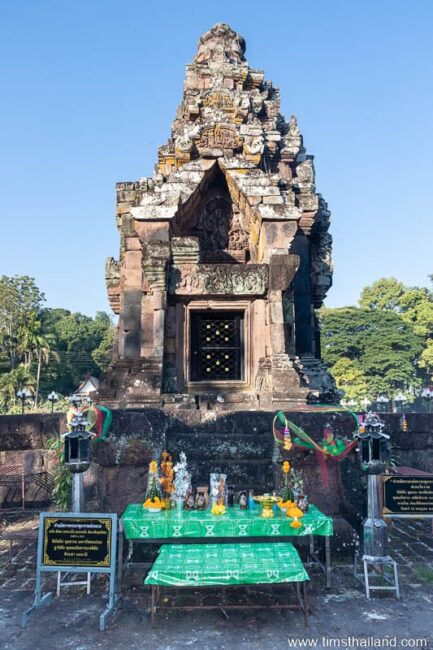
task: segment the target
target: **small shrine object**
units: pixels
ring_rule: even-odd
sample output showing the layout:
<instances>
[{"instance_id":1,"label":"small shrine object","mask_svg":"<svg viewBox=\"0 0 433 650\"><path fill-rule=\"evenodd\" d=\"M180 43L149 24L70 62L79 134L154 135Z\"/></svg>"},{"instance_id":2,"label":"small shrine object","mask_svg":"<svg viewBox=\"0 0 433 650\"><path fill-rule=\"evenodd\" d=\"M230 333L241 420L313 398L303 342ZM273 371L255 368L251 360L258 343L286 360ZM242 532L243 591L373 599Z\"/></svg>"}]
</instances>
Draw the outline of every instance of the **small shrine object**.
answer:
<instances>
[{"instance_id":1,"label":"small shrine object","mask_svg":"<svg viewBox=\"0 0 433 650\"><path fill-rule=\"evenodd\" d=\"M70 422L70 430L60 435L64 442L64 462L66 467L73 474L71 508L73 512L82 512L84 508L83 473L89 469L91 453L90 442L94 434L88 430L89 424L86 418L78 413Z\"/></svg>"},{"instance_id":2,"label":"small shrine object","mask_svg":"<svg viewBox=\"0 0 433 650\"><path fill-rule=\"evenodd\" d=\"M208 486L198 486L196 489L195 508L198 510L204 510L208 507L209 503L209 490Z\"/></svg>"},{"instance_id":3,"label":"small shrine object","mask_svg":"<svg viewBox=\"0 0 433 650\"><path fill-rule=\"evenodd\" d=\"M87 430L88 424L87 420L84 416L78 415L70 422L71 430L64 433L61 436L64 441L64 462L71 473L81 473L87 470L90 466L90 453L91 455L90 442L94 434Z\"/></svg>"},{"instance_id":4,"label":"small shrine object","mask_svg":"<svg viewBox=\"0 0 433 650\"><path fill-rule=\"evenodd\" d=\"M363 523L363 536L362 540L363 554L361 559L364 569L363 573L367 598L370 599L370 592L374 590L390 590L395 591L396 597L400 598L397 563L388 555L388 536L387 525L381 515L380 475L385 471L385 459L390 436L383 432L383 424L378 415L369 412L357 436L360 446L362 469L368 474L368 504L367 517ZM380 565L386 585L370 584L370 577L379 577L376 572L369 572L368 566L376 567ZM354 572L357 577L357 568L358 558L356 554L355 559ZM391 568L392 576L386 574L386 568Z\"/></svg>"}]
</instances>

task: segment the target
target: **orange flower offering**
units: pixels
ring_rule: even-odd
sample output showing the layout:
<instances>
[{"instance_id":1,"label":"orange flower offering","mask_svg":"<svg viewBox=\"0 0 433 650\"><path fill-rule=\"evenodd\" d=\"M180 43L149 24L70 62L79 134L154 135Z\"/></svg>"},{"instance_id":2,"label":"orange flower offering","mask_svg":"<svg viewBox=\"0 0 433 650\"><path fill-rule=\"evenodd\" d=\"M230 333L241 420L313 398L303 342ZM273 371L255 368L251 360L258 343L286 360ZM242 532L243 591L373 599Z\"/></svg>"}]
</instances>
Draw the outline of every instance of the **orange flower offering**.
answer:
<instances>
[{"instance_id":1,"label":"orange flower offering","mask_svg":"<svg viewBox=\"0 0 433 650\"><path fill-rule=\"evenodd\" d=\"M293 528L299 528L303 525L302 522L297 519L293 519L295 520L289 525Z\"/></svg>"},{"instance_id":2,"label":"orange flower offering","mask_svg":"<svg viewBox=\"0 0 433 650\"><path fill-rule=\"evenodd\" d=\"M285 510L289 509L293 509L291 508L295 507L295 503L293 501L287 500L289 501L280 501L278 504L280 508Z\"/></svg>"},{"instance_id":3,"label":"orange flower offering","mask_svg":"<svg viewBox=\"0 0 433 650\"><path fill-rule=\"evenodd\" d=\"M165 503L156 496L157 497L149 498L143 503L143 507L149 509L161 509L165 508Z\"/></svg>"},{"instance_id":4,"label":"orange flower offering","mask_svg":"<svg viewBox=\"0 0 433 650\"><path fill-rule=\"evenodd\" d=\"M290 463L288 461L284 461L282 465L282 469L283 473L288 474L290 470Z\"/></svg>"},{"instance_id":5,"label":"orange flower offering","mask_svg":"<svg viewBox=\"0 0 433 650\"><path fill-rule=\"evenodd\" d=\"M305 515L304 514L295 504L293 507L287 509L287 516L291 517L292 518L301 518Z\"/></svg>"}]
</instances>

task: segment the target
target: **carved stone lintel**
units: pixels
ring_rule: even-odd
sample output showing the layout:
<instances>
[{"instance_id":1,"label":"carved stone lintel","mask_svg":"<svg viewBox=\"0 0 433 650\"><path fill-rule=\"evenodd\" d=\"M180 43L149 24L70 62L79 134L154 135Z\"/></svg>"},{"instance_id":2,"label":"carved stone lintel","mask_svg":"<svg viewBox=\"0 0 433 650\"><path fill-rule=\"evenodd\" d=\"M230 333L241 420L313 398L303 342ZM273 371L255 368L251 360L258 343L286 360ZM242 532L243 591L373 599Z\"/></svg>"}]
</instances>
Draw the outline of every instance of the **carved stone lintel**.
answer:
<instances>
[{"instance_id":1,"label":"carved stone lintel","mask_svg":"<svg viewBox=\"0 0 433 650\"><path fill-rule=\"evenodd\" d=\"M183 265L171 267L169 274L169 283L168 290L170 294L185 295L262 295L266 292L268 285L268 265L250 265L246 266L226 264L204 265L199 265Z\"/></svg>"}]
</instances>

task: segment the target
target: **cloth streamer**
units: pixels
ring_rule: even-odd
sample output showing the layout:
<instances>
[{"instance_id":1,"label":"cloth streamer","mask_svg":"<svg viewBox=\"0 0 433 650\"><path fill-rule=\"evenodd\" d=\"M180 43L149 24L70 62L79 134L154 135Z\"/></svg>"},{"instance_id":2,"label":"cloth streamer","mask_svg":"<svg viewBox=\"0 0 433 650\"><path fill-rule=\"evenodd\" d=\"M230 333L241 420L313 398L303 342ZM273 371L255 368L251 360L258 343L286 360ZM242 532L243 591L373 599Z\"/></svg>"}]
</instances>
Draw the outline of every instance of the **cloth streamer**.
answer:
<instances>
[{"instance_id":1,"label":"cloth streamer","mask_svg":"<svg viewBox=\"0 0 433 650\"><path fill-rule=\"evenodd\" d=\"M329 473L327 463L327 458L332 458L338 461L342 460L357 446L358 442L356 439L344 443L344 448L339 450L332 451L319 444L300 427L286 417L284 413L278 411L275 416L273 422L273 432L274 438L278 444L284 445L284 431L280 431L277 427L277 423L288 429L290 433L297 436L292 442L293 446L302 449L315 451L317 460L322 478L325 487L329 487ZM343 407L336 405L315 405L311 407L305 406L290 410L300 412L343 412L351 414L356 422L356 427L352 434L353 435L358 432L358 419L356 414Z\"/></svg>"}]
</instances>

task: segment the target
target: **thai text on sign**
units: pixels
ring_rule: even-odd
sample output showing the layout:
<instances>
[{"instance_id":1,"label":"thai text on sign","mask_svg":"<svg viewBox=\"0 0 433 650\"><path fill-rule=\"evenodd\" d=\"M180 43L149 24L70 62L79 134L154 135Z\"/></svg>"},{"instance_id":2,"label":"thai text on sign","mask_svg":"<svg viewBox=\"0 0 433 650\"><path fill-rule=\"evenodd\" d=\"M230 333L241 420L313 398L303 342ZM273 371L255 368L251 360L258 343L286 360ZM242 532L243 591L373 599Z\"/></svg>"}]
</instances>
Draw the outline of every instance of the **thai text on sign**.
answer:
<instances>
[{"instance_id":1,"label":"thai text on sign","mask_svg":"<svg viewBox=\"0 0 433 650\"><path fill-rule=\"evenodd\" d=\"M422 516L433 517L433 477L425 476L385 476L383 479L383 515L406 516Z\"/></svg>"},{"instance_id":2,"label":"thai text on sign","mask_svg":"<svg viewBox=\"0 0 433 650\"><path fill-rule=\"evenodd\" d=\"M111 518L78 518L46 517L44 521L43 540L43 557L42 562L44 566L70 566L93 567L109 567L111 563L111 536L112 522Z\"/></svg>"}]
</instances>

